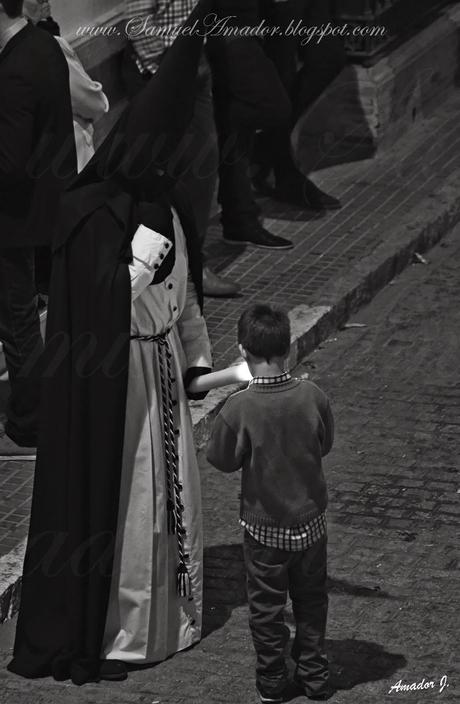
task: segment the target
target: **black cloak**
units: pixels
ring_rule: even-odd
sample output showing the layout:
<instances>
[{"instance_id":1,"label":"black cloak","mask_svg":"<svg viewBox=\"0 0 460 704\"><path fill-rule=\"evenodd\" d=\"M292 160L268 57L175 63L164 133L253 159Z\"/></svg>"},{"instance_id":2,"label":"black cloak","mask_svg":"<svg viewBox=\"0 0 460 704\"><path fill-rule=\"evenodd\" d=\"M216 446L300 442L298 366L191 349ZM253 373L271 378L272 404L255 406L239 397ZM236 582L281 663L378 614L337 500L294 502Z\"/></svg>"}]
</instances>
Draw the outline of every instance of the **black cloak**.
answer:
<instances>
[{"instance_id":1,"label":"black cloak","mask_svg":"<svg viewBox=\"0 0 460 704\"><path fill-rule=\"evenodd\" d=\"M202 36L179 36L155 76L135 100L63 199L59 235L55 243L43 368L42 414L29 535L24 566L21 600L13 659L7 669L30 679L51 675L60 680L71 678L77 684L97 680L110 590L119 498L128 374L131 294L128 264L131 257L131 239L140 221L140 211L148 212L148 225L165 234L172 231L170 204L176 206L187 241L191 273L202 304L200 253L193 220L182 193L165 194L175 171L171 167L174 147L187 126L193 109L194 87L202 45ZM189 20L190 25L210 10L210 1L201 0ZM153 157L154 139L163 138ZM142 150L132 149L141 134Z\"/></svg>"}]
</instances>

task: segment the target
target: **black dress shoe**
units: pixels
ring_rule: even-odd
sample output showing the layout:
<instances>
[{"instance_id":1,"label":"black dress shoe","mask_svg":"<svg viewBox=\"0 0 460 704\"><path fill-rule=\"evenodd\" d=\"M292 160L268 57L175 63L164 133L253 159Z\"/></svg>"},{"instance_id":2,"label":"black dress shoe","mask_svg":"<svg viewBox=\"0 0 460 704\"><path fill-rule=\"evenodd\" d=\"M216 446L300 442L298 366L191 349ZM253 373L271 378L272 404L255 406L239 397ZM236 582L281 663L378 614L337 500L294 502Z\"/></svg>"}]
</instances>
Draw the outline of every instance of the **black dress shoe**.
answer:
<instances>
[{"instance_id":1,"label":"black dress shoe","mask_svg":"<svg viewBox=\"0 0 460 704\"><path fill-rule=\"evenodd\" d=\"M99 673L99 681L123 681L127 679L128 675L126 664L120 661L114 660L102 660L101 663Z\"/></svg>"},{"instance_id":2,"label":"black dress shoe","mask_svg":"<svg viewBox=\"0 0 460 704\"><path fill-rule=\"evenodd\" d=\"M241 288L239 285L234 282L225 279L219 276L208 267L204 267L203 272L203 294L208 297L225 298L231 298L240 294Z\"/></svg>"},{"instance_id":3,"label":"black dress shoe","mask_svg":"<svg viewBox=\"0 0 460 704\"><path fill-rule=\"evenodd\" d=\"M338 199L326 193L320 189L309 179L303 176L277 186L273 190L273 197L278 200L289 203L301 208L312 209L317 211L341 209L342 205Z\"/></svg>"},{"instance_id":4,"label":"black dress shoe","mask_svg":"<svg viewBox=\"0 0 460 704\"><path fill-rule=\"evenodd\" d=\"M34 460L36 456L36 449L37 441L36 437L22 437L20 438L14 435L9 428L0 423L0 457L25 458L32 460Z\"/></svg>"},{"instance_id":5,"label":"black dress shoe","mask_svg":"<svg viewBox=\"0 0 460 704\"><path fill-rule=\"evenodd\" d=\"M252 227L229 233L224 232L223 240L232 245L252 245L259 248L277 250L283 250L290 249L294 246L291 241L279 236L272 234L258 223Z\"/></svg>"}]
</instances>

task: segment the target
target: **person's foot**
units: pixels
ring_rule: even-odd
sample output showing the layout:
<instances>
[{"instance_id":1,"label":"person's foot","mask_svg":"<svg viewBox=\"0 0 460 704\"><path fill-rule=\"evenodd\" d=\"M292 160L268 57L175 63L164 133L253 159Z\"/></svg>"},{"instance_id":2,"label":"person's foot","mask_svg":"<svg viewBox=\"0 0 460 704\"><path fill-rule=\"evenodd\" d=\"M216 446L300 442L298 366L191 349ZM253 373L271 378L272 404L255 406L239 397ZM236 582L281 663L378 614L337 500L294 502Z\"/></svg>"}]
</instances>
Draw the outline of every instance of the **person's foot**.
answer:
<instances>
[{"instance_id":1,"label":"person's foot","mask_svg":"<svg viewBox=\"0 0 460 704\"><path fill-rule=\"evenodd\" d=\"M257 222L253 227L243 229L234 233L223 234L224 241L232 245L252 245L258 248L280 250L290 249L294 246L291 241L271 233Z\"/></svg>"},{"instance_id":2,"label":"person's foot","mask_svg":"<svg viewBox=\"0 0 460 704\"><path fill-rule=\"evenodd\" d=\"M127 679L128 675L126 664L123 662L115 660L103 660L101 663L99 673L99 681L122 681Z\"/></svg>"},{"instance_id":3,"label":"person's foot","mask_svg":"<svg viewBox=\"0 0 460 704\"><path fill-rule=\"evenodd\" d=\"M257 693L262 704L282 704L285 700L286 684L281 687L273 691L269 690L265 688L261 685L257 683L256 688Z\"/></svg>"},{"instance_id":4,"label":"person's foot","mask_svg":"<svg viewBox=\"0 0 460 704\"><path fill-rule=\"evenodd\" d=\"M30 460L34 460L36 457L36 443L35 438L25 438L21 440L11 437L11 433L7 434L4 425L0 423L0 458L13 458L17 459L24 458Z\"/></svg>"},{"instance_id":5,"label":"person's foot","mask_svg":"<svg viewBox=\"0 0 460 704\"><path fill-rule=\"evenodd\" d=\"M241 287L234 282L225 279L219 276L208 267L204 267L203 272L203 292L206 297L229 298L237 296L241 291Z\"/></svg>"},{"instance_id":6,"label":"person's foot","mask_svg":"<svg viewBox=\"0 0 460 704\"><path fill-rule=\"evenodd\" d=\"M295 205L300 208L312 209L318 211L341 209L342 205L338 199L326 193L319 188L309 179L303 175L299 175L299 177L277 185L273 190L273 197L278 200Z\"/></svg>"}]
</instances>

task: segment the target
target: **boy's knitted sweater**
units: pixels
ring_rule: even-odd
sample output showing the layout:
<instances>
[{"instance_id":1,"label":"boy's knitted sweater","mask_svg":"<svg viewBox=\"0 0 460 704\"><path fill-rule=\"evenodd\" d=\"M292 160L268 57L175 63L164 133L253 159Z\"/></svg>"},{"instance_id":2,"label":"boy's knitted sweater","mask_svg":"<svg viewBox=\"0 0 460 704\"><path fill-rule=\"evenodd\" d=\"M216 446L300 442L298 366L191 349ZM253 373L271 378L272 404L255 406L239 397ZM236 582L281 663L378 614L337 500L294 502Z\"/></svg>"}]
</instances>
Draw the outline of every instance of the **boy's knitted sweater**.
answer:
<instances>
[{"instance_id":1,"label":"boy's knitted sweater","mask_svg":"<svg viewBox=\"0 0 460 704\"><path fill-rule=\"evenodd\" d=\"M250 523L260 525L294 526L308 521L323 512L327 505L327 490L320 459L332 448L334 430L333 417L327 397L315 384L303 379L288 378L281 383L273 384L250 384L245 390L235 393L230 397L217 417L208 447L207 455L208 461L223 472L233 472L242 468L241 518Z\"/></svg>"}]
</instances>

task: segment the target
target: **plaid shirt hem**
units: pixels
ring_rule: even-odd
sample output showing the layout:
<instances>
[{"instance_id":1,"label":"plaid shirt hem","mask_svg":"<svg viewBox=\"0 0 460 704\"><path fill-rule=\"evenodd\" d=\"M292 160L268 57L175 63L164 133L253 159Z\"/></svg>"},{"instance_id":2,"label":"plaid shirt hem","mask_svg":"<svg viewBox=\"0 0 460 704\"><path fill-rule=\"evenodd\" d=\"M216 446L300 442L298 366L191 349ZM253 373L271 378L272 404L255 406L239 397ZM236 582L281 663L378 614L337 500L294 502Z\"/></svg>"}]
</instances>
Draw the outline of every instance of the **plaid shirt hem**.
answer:
<instances>
[{"instance_id":1,"label":"plaid shirt hem","mask_svg":"<svg viewBox=\"0 0 460 704\"><path fill-rule=\"evenodd\" d=\"M259 525L250 524L240 518L240 524L249 534L253 538L265 546L291 552L306 550L323 537L327 535L327 529L326 514L322 513L317 517L305 524L298 525L293 527L286 527Z\"/></svg>"},{"instance_id":2,"label":"plaid shirt hem","mask_svg":"<svg viewBox=\"0 0 460 704\"><path fill-rule=\"evenodd\" d=\"M171 46L175 38L174 31L183 25L197 4L199 0L127 0L125 6L125 17L128 36L136 53L136 64L141 72L146 71L153 73L157 70L161 57L165 50Z\"/></svg>"}]
</instances>

